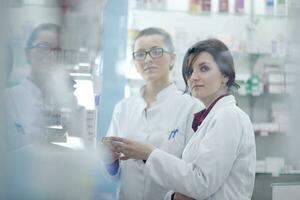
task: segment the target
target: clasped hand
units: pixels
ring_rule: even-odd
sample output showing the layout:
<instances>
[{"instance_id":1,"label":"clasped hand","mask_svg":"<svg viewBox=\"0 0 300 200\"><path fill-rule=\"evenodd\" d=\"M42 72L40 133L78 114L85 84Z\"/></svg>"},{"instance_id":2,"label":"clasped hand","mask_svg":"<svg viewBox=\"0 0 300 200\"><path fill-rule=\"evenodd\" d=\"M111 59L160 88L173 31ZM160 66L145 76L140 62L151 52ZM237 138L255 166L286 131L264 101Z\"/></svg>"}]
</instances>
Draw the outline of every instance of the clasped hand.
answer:
<instances>
[{"instance_id":1,"label":"clasped hand","mask_svg":"<svg viewBox=\"0 0 300 200\"><path fill-rule=\"evenodd\" d=\"M173 200L194 200L194 199L184 195L180 193L177 193L177 191L174 195L174 196Z\"/></svg>"},{"instance_id":2,"label":"clasped hand","mask_svg":"<svg viewBox=\"0 0 300 200\"><path fill-rule=\"evenodd\" d=\"M154 146L149 144L145 144L141 142L125 138L117 137L104 137L102 141L115 155L119 155L119 159L124 160L126 160L130 158L132 159L143 160L147 160L149 156L151 153L155 148Z\"/></svg>"}]
</instances>

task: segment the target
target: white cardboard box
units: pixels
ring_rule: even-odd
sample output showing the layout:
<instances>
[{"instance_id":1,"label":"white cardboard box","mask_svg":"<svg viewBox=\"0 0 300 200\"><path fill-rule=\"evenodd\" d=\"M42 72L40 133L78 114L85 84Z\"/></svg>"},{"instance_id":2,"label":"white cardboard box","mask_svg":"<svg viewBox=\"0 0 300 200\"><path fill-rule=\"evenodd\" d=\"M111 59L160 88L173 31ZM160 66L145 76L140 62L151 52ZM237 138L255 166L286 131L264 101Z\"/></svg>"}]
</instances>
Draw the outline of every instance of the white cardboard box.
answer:
<instances>
[{"instance_id":1,"label":"white cardboard box","mask_svg":"<svg viewBox=\"0 0 300 200\"><path fill-rule=\"evenodd\" d=\"M299 200L300 198L300 182L298 183L280 183L272 184L272 200Z\"/></svg>"}]
</instances>

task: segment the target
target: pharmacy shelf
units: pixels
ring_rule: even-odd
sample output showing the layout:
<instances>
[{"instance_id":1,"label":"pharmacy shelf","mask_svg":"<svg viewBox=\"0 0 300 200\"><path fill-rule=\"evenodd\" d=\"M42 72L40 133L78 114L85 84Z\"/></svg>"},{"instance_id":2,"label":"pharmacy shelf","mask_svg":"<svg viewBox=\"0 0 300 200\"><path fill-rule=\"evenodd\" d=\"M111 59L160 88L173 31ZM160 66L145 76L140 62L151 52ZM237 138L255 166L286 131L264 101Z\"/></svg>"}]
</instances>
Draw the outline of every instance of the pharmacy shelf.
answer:
<instances>
[{"instance_id":1,"label":"pharmacy shelf","mask_svg":"<svg viewBox=\"0 0 300 200\"><path fill-rule=\"evenodd\" d=\"M282 175L300 175L300 170L295 170L295 172L283 172L278 174L279 176ZM256 174L261 174L272 175L272 173L270 172L265 172L257 171Z\"/></svg>"},{"instance_id":2,"label":"pharmacy shelf","mask_svg":"<svg viewBox=\"0 0 300 200\"><path fill-rule=\"evenodd\" d=\"M287 130L284 129L285 126L283 126L278 122L262 122L260 123L253 123L253 127L256 134L260 134L262 136L268 136L270 134L274 134L278 133L282 134L286 134Z\"/></svg>"},{"instance_id":3,"label":"pharmacy shelf","mask_svg":"<svg viewBox=\"0 0 300 200\"><path fill-rule=\"evenodd\" d=\"M253 15L244 13L238 13L220 12L201 11L199 12L188 11L176 10L163 9L151 8L133 8L132 11L135 12L146 12L161 13L159 12L168 13L186 14L188 15L205 17L218 16L222 17L231 16L236 16L240 17L244 16L245 17L264 18L269 19L276 18L281 19L283 20L288 18L288 16L286 15L275 15L267 14L263 15L261 14L257 14Z\"/></svg>"},{"instance_id":4,"label":"pharmacy shelf","mask_svg":"<svg viewBox=\"0 0 300 200\"><path fill-rule=\"evenodd\" d=\"M178 58L182 58L189 46L199 40L211 37L215 37L220 39L226 43L231 50L232 54L235 59L240 59L248 60L250 64L254 66L257 61L269 59L274 63L283 63L285 60L286 45L283 41L288 37L286 33L287 20L280 20L288 18L284 17L275 17L263 16L258 15L253 17L248 14L214 13L204 13L192 14L186 11L174 11L154 9L133 9L131 11L129 25L129 32L132 36L131 41L133 40L135 32L144 28L153 26L158 27L162 27L173 35L176 46L176 51ZM176 18L176 24L169 23ZM199 26L195 26L194 24L199 24ZM129 46L131 47L131 42L129 42ZM249 70L252 66L248 66ZM272 37L267 36L272 34ZM283 27L280 29L277 27ZM270 31L274 29L276 31Z\"/></svg>"},{"instance_id":5,"label":"pharmacy shelf","mask_svg":"<svg viewBox=\"0 0 300 200\"><path fill-rule=\"evenodd\" d=\"M286 98L290 97L290 93L286 92L278 92L276 93L265 91L263 93L257 94L250 94L250 93L248 94L237 92L233 95L235 95L239 97L243 97L247 98L251 97L256 98L265 98L263 97L271 98L276 100L278 98ZM278 99L281 100L285 100L283 99Z\"/></svg>"}]
</instances>

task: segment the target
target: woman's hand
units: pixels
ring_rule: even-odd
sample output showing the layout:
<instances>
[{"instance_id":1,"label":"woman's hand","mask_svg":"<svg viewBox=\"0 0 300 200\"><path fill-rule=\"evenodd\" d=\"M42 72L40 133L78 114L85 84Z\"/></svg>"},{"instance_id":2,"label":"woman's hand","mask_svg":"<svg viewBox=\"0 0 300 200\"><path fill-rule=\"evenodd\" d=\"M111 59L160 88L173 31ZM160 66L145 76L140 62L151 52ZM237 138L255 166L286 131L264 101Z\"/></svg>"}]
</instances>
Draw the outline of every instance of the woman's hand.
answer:
<instances>
[{"instance_id":1,"label":"woman's hand","mask_svg":"<svg viewBox=\"0 0 300 200\"><path fill-rule=\"evenodd\" d=\"M177 191L174 195L174 196L173 200L194 200L194 199L184 195L180 193L177 193Z\"/></svg>"},{"instance_id":2,"label":"woman's hand","mask_svg":"<svg viewBox=\"0 0 300 200\"><path fill-rule=\"evenodd\" d=\"M121 153L117 152L117 151L112 144L110 139L108 138L110 137L104 137L103 139L102 137L101 145L98 147L100 147L102 154L103 152L104 159L107 163L111 163L120 158L121 157Z\"/></svg>"},{"instance_id":3,"label":"woman's hand","mask_svg":"<svg viewBox=\"0 0 300 200\"><path fill-rule=\"evenodd\" d=\"M140 160L147 160L152 151L156 148L155 147L149 144L145 144L137 141L119 137L109 137L109 141L110 140L113 147L116 151L117 152L121 153L125 156L123 156L119 159L124 160L126 160L130 158Z\"/></svg>"}]
</instances>

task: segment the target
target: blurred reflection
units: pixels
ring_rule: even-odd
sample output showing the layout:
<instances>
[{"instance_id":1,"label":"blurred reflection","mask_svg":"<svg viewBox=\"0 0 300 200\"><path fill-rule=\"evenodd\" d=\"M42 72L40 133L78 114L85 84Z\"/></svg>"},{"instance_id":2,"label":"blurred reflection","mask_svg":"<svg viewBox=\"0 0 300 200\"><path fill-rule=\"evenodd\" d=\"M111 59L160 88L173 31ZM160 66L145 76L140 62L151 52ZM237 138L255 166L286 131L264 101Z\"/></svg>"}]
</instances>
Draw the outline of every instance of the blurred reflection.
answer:
<instances>
[{"instance_id":1,"label":"blurred reflection","mask_svg":"<svg viewBox=\"0 0 300 200\"><path fill-rule=\"evenodd\" d=\"M25 145L32 144L43 144L50 141L62 141L66 140L66 127L68 123L68 117L63 118L63 111L68 112L75 110L77 105L75 96L73 95L75 82L71 78L69 74L58 61L58 55L60 51L60 43L59 37L61 30L60 25L49 23L44 23L35 28L29 37L26 48L26 57L30 66L30 75L18 85L7 90L5 94L6 105L8 116L8 138L9 142L8 147L12 149L19 148Z\"/></svg>"},{"instance_id":2,"label":"blurred reflection","mask_svg":"<svg viewBox=\"0 0 300 200\"><path fill-rule=\"evenodd\" d=\"M94 199L96 179L101 172L101 168L97 164L100 157L96 151L88 147L93 147L91 141L95 140L96 109L93 95L99 94L99 91L93 90L94 80L99 80L99 66L95 64L95 59L99 57L102 5L102 1L96 0L77 1L61 0L25 0L23 1L10 1L10 30L11 34L9 40L11 55L7 57L12 59L11 67L5 64L4 71L9 74L8 86L13 86L4 90L4 96L5 119L6 129L4 138L7 155L3 162L6 166L5 175L0 177L4 184L4 189L0 188L0 193L5 190L5 195L0 194L0 199L10 200L45 199L57 200L74 199ZM84 89L78 80L88 81L91 92L89 100L91 107L78 104L80 96L74 96L75 88ZM110 199L105 197L99 199Z\"/></svg>"},{"instance_id":3,"label":"blurred reflection","mask_svg":"<svg viewBox=\"0 0 300 200\"><path fill-rule=\"evenodd\" d=\"M56 147L50 142L57 141L66 141L66 133L72 134L72 120L77 117L77 110L82 110L77 105L76 97L74 95L74 82L69 74L58 61L57 56L60 52L60 35L61 29L59 25L50 23L44 23L35 28L29 37L26 48L26 57L30 66L30 75L18 85L5 91L5 107L7 111L7 134L8 142L7 146L10 150L8 160L9 167L8 196L11 199L18 199L25 195L25 199L38 198L44 199L45 196L50 199L63 199L69 195L68 199L74 199L73 194L65 191L65 187L69 187L73 188L77 184L71 181L82 176L82 179L88 177L87 170L92 168L87 163L82 166L81 161L84 157L76 156L62 148ZM56 182L61 179L68 179L66 183L57 184ZM80 168L82 173L78 174L76 168ZM63 160L60 165L56 162L61 159ZM83 193L80 195L86 198L87 194ZM29 184L29 180L36 180ZM80 120L75 122L73 124L80 123ZM82 185L82 182L78 182L77 185ZM56 191L53 195L52 191Z\"/></svg>"}]
</instances>

